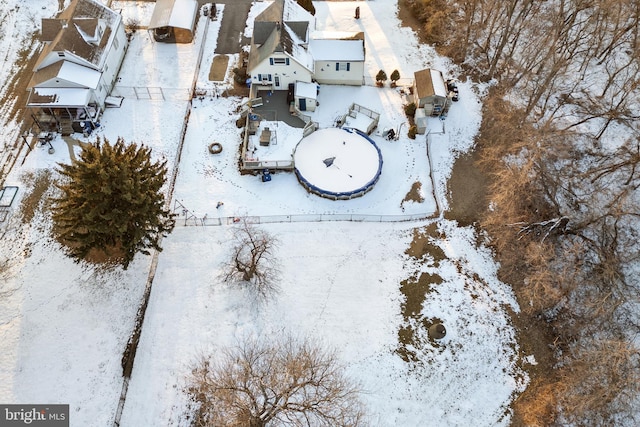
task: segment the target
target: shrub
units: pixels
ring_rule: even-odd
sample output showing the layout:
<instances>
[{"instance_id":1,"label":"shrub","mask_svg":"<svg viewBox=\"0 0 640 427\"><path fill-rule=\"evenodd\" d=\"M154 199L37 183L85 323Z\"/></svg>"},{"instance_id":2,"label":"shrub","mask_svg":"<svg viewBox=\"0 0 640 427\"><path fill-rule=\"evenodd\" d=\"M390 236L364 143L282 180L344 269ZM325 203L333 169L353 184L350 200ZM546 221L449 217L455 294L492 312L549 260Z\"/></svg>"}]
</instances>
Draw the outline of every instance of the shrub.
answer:
<instances>
[{"instance_id":1,"label":"shrub","mask_svg":"<svg viewBox=\"0 0 640 427\"><path fill-rule=\"evenodd\" d=\"M407 117L412 118L416 115L415 114L417 107L415 103L413 102L410 103L404 106L404 111L407 116Z\"/></svg>"},{"instance_id":2,"label":"shrub","mask_svg":"<svg viewBox=\"0 0 640 427\"><path fill-rule=\"evenodd\" d=\"M388 78L384 70L379 70L379 71L376 76L376 84L380 87L381 87L385 84L384 83Z\"/></svg>"},{"instance_id":3,"label":"shrub","mask_svg":"<svg viewBox=\"0 0 640 427\"><path fill-rule=\"evenodd\" d=\"M246 80L248 76L245 68L240 68L236 67L233 69L234 77L234 81L239 84L245 84Z\"/></svg>"},{"instance_id":4,"label":"shrub","mask_svg":"<svg viewBox=\"0 0 640 427\"><path fill-rule=\"evenodd\" d=\"M417 132L418 130L416 125L411 125L409 128L408 133L408 137L411 139L416 139Z\"/></svg>"},{"instance_id":5,"label":"shrub","mask_svg":"<svg viewBox=\"0 0 640 427\"><path fill-rule=\"evenodd\" d=\"M392 81L391 86L394 87L396 86L397 82L400 78L400 74L398 70L396 69L391 73L390 77L391 83Z\"/></svg>"}]
</instances>

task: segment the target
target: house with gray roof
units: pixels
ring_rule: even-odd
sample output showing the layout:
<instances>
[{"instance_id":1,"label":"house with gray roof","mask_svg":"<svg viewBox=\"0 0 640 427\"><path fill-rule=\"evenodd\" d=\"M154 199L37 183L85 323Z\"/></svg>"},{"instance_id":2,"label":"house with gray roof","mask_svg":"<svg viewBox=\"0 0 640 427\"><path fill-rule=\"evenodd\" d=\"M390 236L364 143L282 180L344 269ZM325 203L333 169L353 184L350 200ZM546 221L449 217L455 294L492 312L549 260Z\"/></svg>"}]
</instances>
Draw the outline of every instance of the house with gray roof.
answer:
<instances>
[{"instance_id":1,"label":"house with gray roof","mask_svg":"<svg viewBox=\"0 0 640 427\"><path fill-rule=\"evenodd\" d=\"M43 130L54 130L68 135L75 131L80 132L89 126L94 127L105 107L107 98L115 83L128 43L121 15L110 9L97 0L72 0L68 7L55 18L42 19L42 40L45 45L37 60L28 88L29 94L27 105L36 124Z\"/></svg>"},{"instance_id":2,"label":"house with gray roof","mask_svg":"<svg viewBox=\"0 0 640 427\"><path fill-rule=\"evenodd\" d=\"M315 28L315 18L294 0L276 0L255 18L248 62L248 70L254 95L259 90L287 90L289 85L298 82L309 83L313 81L320 83L333 84L359 85L363 84L364 63L364 34L327 38L313 36Z\"/></svg>"}]
</instances>

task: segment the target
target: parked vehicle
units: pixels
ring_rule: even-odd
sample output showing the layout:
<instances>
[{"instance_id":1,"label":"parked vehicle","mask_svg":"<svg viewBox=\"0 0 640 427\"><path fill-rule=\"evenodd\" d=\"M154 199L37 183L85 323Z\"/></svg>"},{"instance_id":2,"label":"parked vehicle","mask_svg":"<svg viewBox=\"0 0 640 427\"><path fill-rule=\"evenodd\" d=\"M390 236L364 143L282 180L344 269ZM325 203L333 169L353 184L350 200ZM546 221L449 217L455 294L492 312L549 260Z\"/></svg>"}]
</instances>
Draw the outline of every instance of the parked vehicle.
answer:
<instances>
[{"instance_id":1,"label":"parked vehicle","mask_svg":"<svg viewBox=\"0 0 640 427\"><path fill-rule=\"evenodd\" d=\"M294 101L294 92L295 84L293 83L288 84L287 102L289 104Z\"/></svg>"},{"instance_id":2,"label":"parked vehicle","mask_svg":"<svg viewBox=\"0 0 640 427\"><path fill-rule=\"evenodd\" d=\"M449 94L449 97L453 100L451 101L457 102L459 99L459 94L457 85L455 79L451 79L446 81Z\"/></svg>"}]
</instances>

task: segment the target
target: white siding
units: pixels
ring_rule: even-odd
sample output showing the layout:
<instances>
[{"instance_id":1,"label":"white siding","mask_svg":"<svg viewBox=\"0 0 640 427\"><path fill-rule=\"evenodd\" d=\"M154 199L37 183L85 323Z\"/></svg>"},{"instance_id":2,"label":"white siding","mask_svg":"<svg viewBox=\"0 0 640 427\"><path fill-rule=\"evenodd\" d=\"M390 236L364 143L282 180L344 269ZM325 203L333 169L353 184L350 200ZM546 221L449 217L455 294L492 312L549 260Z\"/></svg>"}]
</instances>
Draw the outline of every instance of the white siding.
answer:
<instances>
[{"instance_id":1,"label":"white siding","mask_svg":"<svg viewBox=\"0 0 640 427\"><path fill-rule=\"evenodd\" d=\"M109 52L105 62L105 68L102 74L101 81L105 89L104 93L100 92L98 100L102 107L104 107L104 100L110 93L113 87L123 59L126 51L127 44L124 26L121 20L118 26L115 30L115 36L114 41L117 40L117 43L112 44L112 48Z\"/></svg>"},{"instance_id":2,"label":"white siding","mask_svg":"<svg viewBox=\"0 0 640 427\"><path fill-rule=\"evenodd\" d=\"M312 83L302 82L298 81L295 85L295 103L296 107L303 111L315 111L317 104L317 83ZM303 104L301 104L300 100L303 100ZM305 105L303 110L302 105Z\"/></svg>"},{"instance_id":3,"label":"white siding","mask_svg":"<svg viewBox=\"0 0 640 427\"><path fill-rule=\"evenodd\" d=\"M279 87L273 87L277 90L287 90L289 84L298 81L311 82L312 77L311 72L293 59L287 55L274 53L271 57L264 60L252 70L251 74L252 84L260 84L266 78L268 84L275 84L275 77L279 77ZM289 64L278 65L277 64L271 65L271 58L289 59ZM272 77L269 82L269 75ZM262 79L257 78L260 76Z\"/></svg>"},{"instance_id":4,"label":"white siding","mask_svg":"<svg viewBox=\"0 0 640 427\"><path fill-rule=\"evenodd\" d=\"M354 85L358 86L363 84L364 66L364 62L334 61L316 61L315 66L315 72L314 76L318 83L326 84L349 85ZM344 64L348 64L348 70L344 69L347 68ZM337 66L336 64L341 64Z\"/></svg>"}]
</instances>

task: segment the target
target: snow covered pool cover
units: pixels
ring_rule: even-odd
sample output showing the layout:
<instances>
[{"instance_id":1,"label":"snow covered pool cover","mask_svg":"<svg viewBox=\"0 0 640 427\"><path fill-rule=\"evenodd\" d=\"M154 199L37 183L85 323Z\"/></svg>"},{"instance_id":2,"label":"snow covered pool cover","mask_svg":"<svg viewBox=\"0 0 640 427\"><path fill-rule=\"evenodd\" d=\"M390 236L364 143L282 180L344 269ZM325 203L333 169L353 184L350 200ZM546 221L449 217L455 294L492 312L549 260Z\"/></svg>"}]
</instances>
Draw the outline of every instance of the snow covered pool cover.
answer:
<instances>
[{"instance_id":1,"label":"snow covered pool cover","mask_svg":"<svg viewBox=\"0 0 640 427\"><path fill-rule=\"evenodd\" d=\"M380 175L383 163L382 156L378 147L366 134L356 129L342 128L325 128L317 131L302 139L298 144L294 153L294 161L296 174L300 182L310 191L321 196L333 199L348 199L361 196L373 188Z\"/></svg>"}]
</instances>

